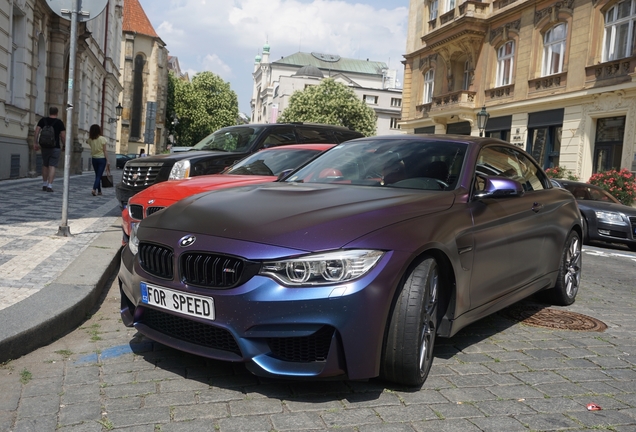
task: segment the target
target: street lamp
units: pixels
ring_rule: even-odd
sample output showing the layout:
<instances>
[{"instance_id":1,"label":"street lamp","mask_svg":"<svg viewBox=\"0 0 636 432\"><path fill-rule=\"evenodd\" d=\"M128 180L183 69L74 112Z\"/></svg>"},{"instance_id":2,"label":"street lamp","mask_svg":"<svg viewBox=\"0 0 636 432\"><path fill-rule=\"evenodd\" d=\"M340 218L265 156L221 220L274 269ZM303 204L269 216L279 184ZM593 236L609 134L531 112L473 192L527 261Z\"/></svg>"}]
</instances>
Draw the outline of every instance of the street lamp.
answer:
<instances>
[{"instance_id":1,"label":"street lamp","mask_svg":"<svg viewBox=\"0 0 636 432\"><path fill-rule=\"evenodd\" d=\"M483 133L486 127L490 115L486 110L484 105L481 110L477 114L477 123L480 135L478 136L483 137Z\"/></svg>"},{"instance_id":2,"label":"street lamp","mask_svg":"<svg viewBox=\"0 0 636 432\"><path fill-rule=\"evenodd\" d=\"M121 104L120 102L116 108L115 107L116 113L116 118L109 117L108 122L109 124L117 122L118 120L121 116L123 112L123 108Z\"/></svg>"}]
</instances>

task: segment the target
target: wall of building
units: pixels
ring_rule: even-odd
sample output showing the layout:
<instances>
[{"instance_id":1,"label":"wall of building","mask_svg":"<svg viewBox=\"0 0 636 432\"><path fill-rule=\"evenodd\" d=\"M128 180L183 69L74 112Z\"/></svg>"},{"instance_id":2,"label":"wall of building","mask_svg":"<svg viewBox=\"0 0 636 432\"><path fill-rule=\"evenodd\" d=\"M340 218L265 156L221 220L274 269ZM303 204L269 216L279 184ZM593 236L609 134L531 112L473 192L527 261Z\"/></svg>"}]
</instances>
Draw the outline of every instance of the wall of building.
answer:
<instances>
[{"instance_id":1,"label":"wall of building","mask_svg":"<svg viewBox=\"0 0 636 432\"><path fill-rule=\"evenodd\" d=\"M402 128L409 133L434 128L436 133L444 133L454 121L470 122L472 135L478 135L476 113L485 106L491 119L511 116L508 132L510 142L532 152L536 147L532 140L541 126L530 124L543 114L557 110L563 119L546 127L558 134L554 142L560 141L560 149L553 149L552 154L541 162L545 168L556 161L586 182L595 170L595 150L599 145L596 134L599 123L613 117L626 117L619 168L636 169L636 122L634 118L636 102L636 51L627 57L609 61L603 59L605 23L605 13L618 2L607 0L593 2L582 0L566 0L524 1L494 0L483 2L458 2L451 11L440 10L436 18L431 19L428 2L412 0L410 6L403 95ZM544 39L546 32L559 23L567 25L562 72L544 74L542 69L544 60ZM513 41L515 46L512 81L504 85L497 83L497 50L507 41ZM458 59L468 62L472 77L469 87L458 91ZM434 88L432 102L423 102L424 76L428 70L434 70Z\"/></svg>"},{"instance_id":2,"label":"wall of building","mask_svg":"<svg viewBox=\"0 0 636 432\"><path fill-rule=\"evenodd\" d=\"M104 116L115 116L114 110L120 89L118 82L119 70L118 49L121 32L121 0L111 0L108 7L95 18L78 25L77 53L74 82L74 100L73 119L69 119L66 111L70 46L70 21L55 14L44 0L0 0L0 90L0 179L36 176L41 173L41 154L34 150L34 129L40 118L47 115L49 106L59 107L59 118L67 125L67 132L72 139L69 170L71 174L80 174L90 167L90 153L85 142L88 128L92 122L102 124ZM114 129L105 127L104 134L110 140L114 166L115 133ZM59 175L63 174L66 153L63 153L57 171Z\"/></svg>"}]
</instances>

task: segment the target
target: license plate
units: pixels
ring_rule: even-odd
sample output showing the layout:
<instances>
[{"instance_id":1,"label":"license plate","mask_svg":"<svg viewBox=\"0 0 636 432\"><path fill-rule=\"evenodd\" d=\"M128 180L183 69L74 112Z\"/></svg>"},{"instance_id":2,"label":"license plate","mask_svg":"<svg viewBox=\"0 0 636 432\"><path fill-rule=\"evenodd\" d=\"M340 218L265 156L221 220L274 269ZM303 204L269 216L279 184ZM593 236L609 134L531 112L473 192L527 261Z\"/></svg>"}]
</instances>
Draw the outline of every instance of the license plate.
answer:
<instances>
[{"instance_id":1,"label":"license plate","mask_svg":"<svg viewBox=\"0 0 636 432\"><path fill-rule=\"evenodd\" d=\"M142 303L163 309L190 316L211 320L215 320L214 300L211 298L185 293L154 285L145 282L141 282Z\"/></svg>"}]
</instances>

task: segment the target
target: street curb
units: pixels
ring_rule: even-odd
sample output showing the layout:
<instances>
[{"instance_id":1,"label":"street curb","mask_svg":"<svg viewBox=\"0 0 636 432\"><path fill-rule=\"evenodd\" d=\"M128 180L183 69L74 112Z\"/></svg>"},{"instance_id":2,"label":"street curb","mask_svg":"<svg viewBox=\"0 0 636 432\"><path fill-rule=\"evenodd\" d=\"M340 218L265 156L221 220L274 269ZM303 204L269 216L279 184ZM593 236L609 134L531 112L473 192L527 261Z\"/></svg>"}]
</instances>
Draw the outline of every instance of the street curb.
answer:
<instances>
[{"instance_id":1,"label":"street curb","mask_svg":"<svg viewBox=\"0 0 636 432\"><path fill-rule=\"evenodd\" d=\"M83 322L96 304L119 267L121 248L121 226L112 225L95 239L62 273L56 280L31 296L7 308L0 311L0 362L18 358L52 342Z\"/></svg>"}]
</instances>

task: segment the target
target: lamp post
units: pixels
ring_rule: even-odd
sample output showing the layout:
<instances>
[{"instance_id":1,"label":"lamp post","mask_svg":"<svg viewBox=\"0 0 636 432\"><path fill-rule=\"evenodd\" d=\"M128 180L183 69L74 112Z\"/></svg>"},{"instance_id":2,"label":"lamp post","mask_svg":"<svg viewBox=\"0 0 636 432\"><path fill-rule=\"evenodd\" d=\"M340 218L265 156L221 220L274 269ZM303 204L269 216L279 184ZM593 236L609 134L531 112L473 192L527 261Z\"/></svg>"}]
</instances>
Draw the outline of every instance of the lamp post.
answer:
<instances>
[{"instance_id":1,"label":"lamp post","mask_svg":"<svg viewBox=\"0 0 636 432\"><path fill-rule=\"evenodd\" d=\"M121 104L120 102L116 108L115 107L116 114L116 118L109 117L108 122L109 124L117 122L118 120L121 116L123 112L123 108Z\"/></svg>"},{"instance_id":2,"label":"lamp post","mask_svg":"<svg viewBox=\"0 0 636 432\"><path fill-rule=\"evenodd\" d=\"M490 115L486 110L484 105L481 110L477 114L477 123L479 131L479 136L482 137L488 121Z\"/></svg>"}]
</instances>

